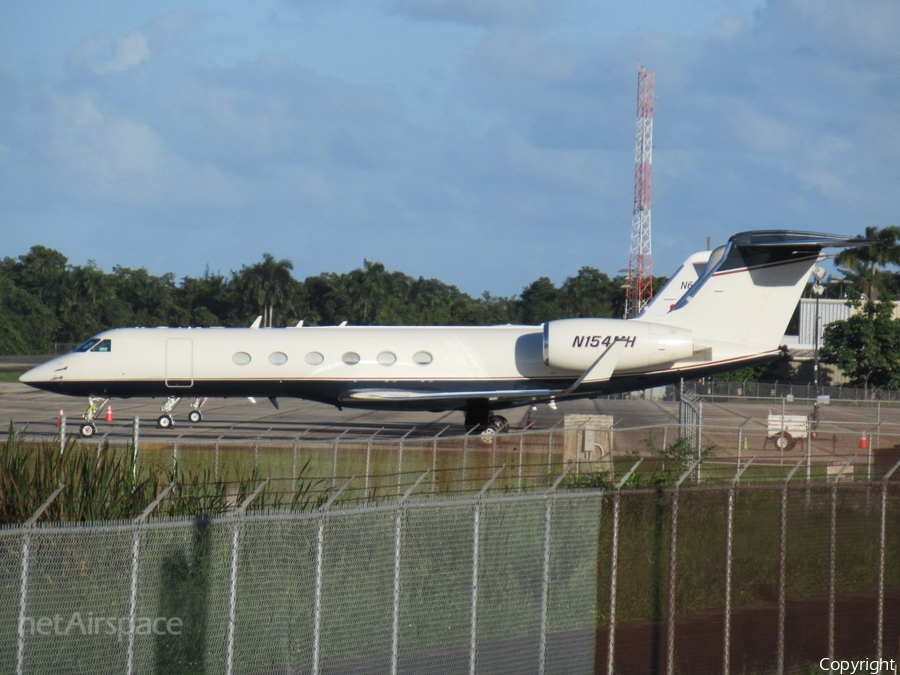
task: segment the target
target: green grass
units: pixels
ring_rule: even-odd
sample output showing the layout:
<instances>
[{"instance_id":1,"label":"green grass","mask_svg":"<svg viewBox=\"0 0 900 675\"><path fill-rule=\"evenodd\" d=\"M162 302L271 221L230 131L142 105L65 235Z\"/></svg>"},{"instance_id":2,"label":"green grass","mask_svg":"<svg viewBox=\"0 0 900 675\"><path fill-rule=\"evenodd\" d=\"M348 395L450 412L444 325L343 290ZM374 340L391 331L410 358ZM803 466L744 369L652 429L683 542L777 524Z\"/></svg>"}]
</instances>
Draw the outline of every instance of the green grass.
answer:
<instances>
[{"instance_id":1,"label":"green grass","mask_svg":"<svg viewBox=\"0 0 900 675\"><path fill-rule=\"evenodd\" d=\"M0 382L5 383L14 383L19 381L19 377L23 374L24 371L12 371L0 370Z\"/></svg>"}]
</instances>

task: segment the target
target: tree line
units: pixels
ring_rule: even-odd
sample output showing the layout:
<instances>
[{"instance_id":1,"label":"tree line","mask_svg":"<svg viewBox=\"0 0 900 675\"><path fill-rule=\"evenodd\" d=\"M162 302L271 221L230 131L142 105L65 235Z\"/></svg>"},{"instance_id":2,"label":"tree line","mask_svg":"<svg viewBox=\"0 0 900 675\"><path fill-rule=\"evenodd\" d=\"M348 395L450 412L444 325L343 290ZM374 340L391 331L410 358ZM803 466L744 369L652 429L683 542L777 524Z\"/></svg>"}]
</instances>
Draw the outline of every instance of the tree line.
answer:
<instances>
[{"instance_id":1,"label":"tree line","mask_svg":"<svg viewBox=\"0 0 900 675\"><path fill-rule=\"evenodd\" d=\"M344 321L357 325L461 325L534 324L565 317L621 317L625 309L625 277L612 277L592 267L583 267L559 286L543 276L526 286L518 296L506 297L486 293L476 298L436 279L415 278L366 259L362 267L343 274L327 272L297 280L291 261L264 254L261 261L224 274L207 271L200 277L185 276L179 281L172 272L155 277L146 270L117 266L107 273L91 262L83 266L71 265L62 253L38 244L26 254L0 261L0 355L51 354L56 343L77 343L107 328L130 326L246 326L262 315L264 326L294 325L302 319L306 325L334 325ZM825 285L823 297L844 297L859 310L845 321L834 322L824 329L821 359L836 365L857 385L900 389L900 323L894 303L900 294L900 227L866 228L865 237L875 242L867 247L843 250L836 258L840 277L831 277ZM662 288L666 277L654 277L654 289Z\"/></svg>"},{"instance_id":2,"label":"tree line","mask_svg":"<svg viewBox=\"0 0 900 675\"><path fill-rule=\"evenodd\" d=\"M873 227L866 228L865 238L874 241L869 246L843 250L835 259L844 278L836 281L847 286L847 300L856 310L848 319L834 322L825 327L820 357L824 362L837 365L855 386L900 389L900 318L894 318L898 311L895 303L900 295L900 275L888 266L900 267L900 227L890 226L880 229Z\"/></svg>"},{"instance_id":3,"label":"tree line","mask_svg":"<svg viewBox=\"0 0 900 675\"><path fill-rule=\"evenodd\" d=\"M246 326L262 315L264 326L294 325L302 319L305 325L334 325L344 321L357 325L487 325L513 323L535 324L563 317L622 317L625 300L625 280L586 266L557 286L547 277L541 277L512 297L493 296L488 292L476 298L436 279L415 278L398 271L388 271L382 263L365 261L362 267L343 274L327 272L297 280L291 261L265 254L261 261L226 274L207 271L202 276L177 279L172 272L157 276L145 270L117 266L107 273L91 262L83 266L71 265L61 252L38 244L24 255L0 261L0 355L51 354L56 343L77 343L107 328L132 326ZM656 277L653 286L660 289L666 278Z\"/></svg>"}]
</instances>

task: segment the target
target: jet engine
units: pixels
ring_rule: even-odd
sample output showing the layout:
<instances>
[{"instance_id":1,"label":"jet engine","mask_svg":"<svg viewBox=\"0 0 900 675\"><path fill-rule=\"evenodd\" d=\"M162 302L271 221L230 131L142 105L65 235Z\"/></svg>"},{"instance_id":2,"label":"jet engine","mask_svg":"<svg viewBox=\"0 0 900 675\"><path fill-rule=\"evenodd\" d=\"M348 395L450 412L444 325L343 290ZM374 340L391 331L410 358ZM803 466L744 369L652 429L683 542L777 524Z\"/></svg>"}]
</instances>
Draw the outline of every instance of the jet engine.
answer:
<instances>
[{"instance_id":1,"label":"jet engine","mask_svg":"<svg viewBox=\"0 0 900 675\"><path fill-rule=\"evenodd\" d=\"M543 358L546 365L556 368L583 372L592 366L600 355L617 339L625 343L617 358L616 371L630 370L665 364L692 357L693 351L693 340L691 330L636 320L604 319L583 318L550 321L543 324Z\"/></svg>"}]
</instances>

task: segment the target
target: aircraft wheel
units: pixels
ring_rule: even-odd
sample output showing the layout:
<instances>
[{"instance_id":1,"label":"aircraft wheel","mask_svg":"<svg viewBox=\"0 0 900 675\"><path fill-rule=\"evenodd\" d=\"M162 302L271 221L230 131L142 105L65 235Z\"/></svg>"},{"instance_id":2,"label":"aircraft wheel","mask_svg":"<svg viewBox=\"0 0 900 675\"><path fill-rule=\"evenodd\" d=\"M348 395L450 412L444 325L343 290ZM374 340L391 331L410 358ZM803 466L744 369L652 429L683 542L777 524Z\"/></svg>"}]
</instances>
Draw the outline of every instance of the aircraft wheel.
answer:
<instances>
[{"instance_id":1,"label":"aircraft wheel","mask_svg":"<svg viewBox=\"0 0 900 675\"><path fill-rule=\"evenodd\" d=\"M784 433L775 437L774 441L777 448L782 451L789 451L793 449L797 442L790 434Z\"/></svg>"},{"instance_id":2,"label":"aircraft wheel","mask_svg":"<svg viewBox=\"0 0 900 675\"><path fill-rule=\"evenodd\" d=\"M81 425L80 430L80 436L83 438L90 438L94 436L96 432L96 428L93 423L88 422Z\"/></svg>"},{"instance_id":3,"label":"aircraft wheel","mask_svg":"<svg viewBox=\"0 0 900 675\"><path fill-rule=\"evenodd\" d=\"M191 410L188 415L188 420L194 424L198 423L202 421L202 415L199 410Z\"/></svg>"},{"instance_id":4,"label":"aircraft wheel","mask_svg":"<svg viewBox=\"0 0 900 675\"><path fill-rule=\"evenodd\" d=\"M158 428L162 429L166 429L171 428L174 424L172 417L168 415L162 415L157 419Z\"/></svg>"},{"instance_id":5,"label":"aircraft wheel","mask_svg":"<svg viewBox=\"0 0 900 675\"><path fill-rule=\"evenodd\" d=\"M496 428L499 433L505 433L509 428L509 422L505 417L497 415L499 416L492 416L490 419L490 425Z\"/></svg>"},{"instance_id":6,"label":"aircraft wheel","mask_svg":"<svg viewBox=\"0 0 900 675\"><path fill-rule=\"evenodd\" d=\"M480 431L480 438L483 444L489 445L493 444L497 435L498 434L506 432L510 426L507 419L501 416L491 416L489 423Z\"/></svg>"}]
</instances>

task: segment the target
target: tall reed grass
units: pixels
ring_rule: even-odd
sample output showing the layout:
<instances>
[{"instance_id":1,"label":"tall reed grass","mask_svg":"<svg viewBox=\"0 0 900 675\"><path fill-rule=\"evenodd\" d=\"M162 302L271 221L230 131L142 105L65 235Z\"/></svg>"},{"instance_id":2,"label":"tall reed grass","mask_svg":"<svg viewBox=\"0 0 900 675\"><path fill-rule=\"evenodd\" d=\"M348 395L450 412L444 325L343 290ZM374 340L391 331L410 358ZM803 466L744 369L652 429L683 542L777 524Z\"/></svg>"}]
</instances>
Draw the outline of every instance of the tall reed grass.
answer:
<instances>
[{"instance_id":1,"label":"tall reed grass","mask_svg":"<svg viewBox=\"0 0 900 675\"><path fill-rule=\"evenodd\" d=\"M106 443L97 450L78 445L74 437L66 443L62 452L56 444L48 442L25 443L25 430L16 431L11 423L6 439L0 446L0 525L20 524L26 521L61 484L65 487L41 516L41 521L80 523L136 518L169 484L175 484L152 515L159 517L186 517L205 518L225 514L240 505L254 490L262 479L258 469L246 470L236 466L233 481L213 477L207 468L196 470L134 464L133 448L113 449ZM299 469L289 493L265 490L253 500L249 508L256 510L306 510L317 507L324 497L314 490L319 481L309 478L310 466L308 462Z\"/></svg>"}]
</instances>

